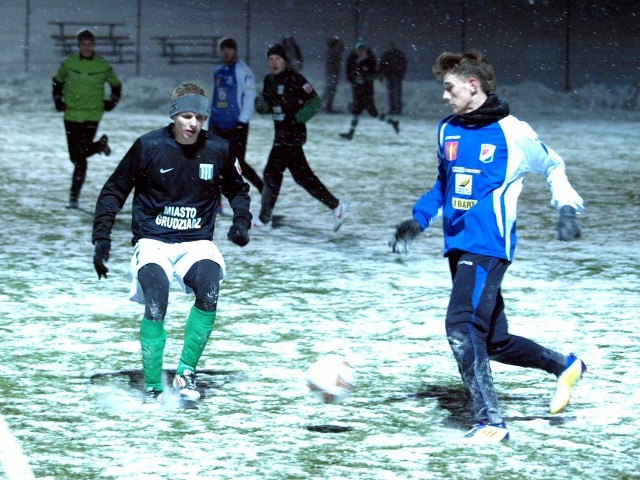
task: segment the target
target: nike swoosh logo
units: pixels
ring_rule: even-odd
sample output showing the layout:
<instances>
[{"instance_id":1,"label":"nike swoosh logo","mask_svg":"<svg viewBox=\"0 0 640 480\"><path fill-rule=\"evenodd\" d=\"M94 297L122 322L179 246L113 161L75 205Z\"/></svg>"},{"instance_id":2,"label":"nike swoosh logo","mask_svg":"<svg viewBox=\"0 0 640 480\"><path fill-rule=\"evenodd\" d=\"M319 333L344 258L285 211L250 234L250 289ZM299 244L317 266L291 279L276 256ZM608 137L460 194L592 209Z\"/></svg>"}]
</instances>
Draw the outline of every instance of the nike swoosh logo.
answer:
<instances>
[{"instance_id":1,"label":"nike swoosh logo","mask_svg":"<svg viewBox=\"0 0 640 480\"><path fill-rule=\"evenodd\" d=\"M161 168L160 171L161 174L167 173L173 170L174 170L174 168L170 168L166 169Z\"/></svg>"}]
</instances>

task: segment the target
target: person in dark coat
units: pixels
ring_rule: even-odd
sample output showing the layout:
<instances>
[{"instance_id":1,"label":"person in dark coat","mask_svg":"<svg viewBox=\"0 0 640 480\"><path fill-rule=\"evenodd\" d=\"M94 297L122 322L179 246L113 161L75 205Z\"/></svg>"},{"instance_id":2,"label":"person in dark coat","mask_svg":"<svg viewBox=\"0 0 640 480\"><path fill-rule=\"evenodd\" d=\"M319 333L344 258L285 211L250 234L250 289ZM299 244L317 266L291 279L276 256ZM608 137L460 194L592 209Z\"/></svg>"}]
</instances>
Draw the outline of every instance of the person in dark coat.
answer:
<instances>
[{"instance_id":1,"label":"person in dark coat","mask_svg":"<svg viewBox=\"0 0 640 480\"><path fill-rule=\"evenodd\" d=\"M402 87L406 72L407 66L407 61L403 52L395 46L393 42L389 42L388 49L383 54L381 58L379 68L381 80L385 80L389 102L389 108L388 113L392 115L402 115Z\"/></svg>"},{"instance_id":2,"label":"person in dark coat","mask_svg":"<svg viewBox=\"0 0 640 480\"><path fill-rule=\"evenodd\" d=\"M379 114L375 104L374 93L374 84L377 74L377 62L372 50L362 40L358 40L353 51L352 51L347 60L346 71L347 77L352 86L352 93L353 99L352 110L353 116L350 129L345 133L340 133L340 137L350 140L352 139L359 121L359 117L364 110L368 111L370 115L388 123L393 127L396 133L399 133L399 122L396 120L384 114Z\"/></svg>"},{"instance_id":3,"label":"person in dark coat","mask_svg":"<svg viewBox=\"0 0 640 480\"><path fill-rule=\"evenodd\" d=\"M345 48L343 41L337 36L332 36L327 39L327 53L325 63L326 84L325 91L323 98L323 111L326 113L337 113L333 108L333 103L337 88L342 60L342 58Z\"/></svg>"},{"instance_id":4,"label":"person in dark coat","mask_svg":"<svg viewBox=\"0 0 640 480\"><path fill-rule=\"evenodd\" d=\"M301 72L304 64L304 60L302 55L301 50L294 36L287 36L282 39L282 45L285 49L286 53L288 57L288 64L290 68L296 72Z\"/></svg>"}]
</instances>

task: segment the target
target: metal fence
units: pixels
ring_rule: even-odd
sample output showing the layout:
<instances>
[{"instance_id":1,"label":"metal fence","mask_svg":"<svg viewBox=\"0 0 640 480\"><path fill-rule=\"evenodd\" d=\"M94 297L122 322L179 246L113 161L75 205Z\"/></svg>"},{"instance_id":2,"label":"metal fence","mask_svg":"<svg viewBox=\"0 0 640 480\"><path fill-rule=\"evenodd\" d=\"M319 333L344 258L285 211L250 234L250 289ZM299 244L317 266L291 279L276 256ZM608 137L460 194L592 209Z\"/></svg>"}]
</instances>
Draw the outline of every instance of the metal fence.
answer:
<instances>
[{"instance_id":1,"label":"metal fence","mask_svg":"<svg viewBox=\"0 0 640 480\"><path fill-rule=\"evenodd\" d=\"M444 50L479 49L488 54L498 73L500 82L513 84L534 80L564 91L589 83L636 83L640 77L640 2L621 1L595 2L572 0L450 1L386 0L225 0L169 2L158 0L95 0L91 2L60 0L1 0L3 38L11 48L3 50L3 69L7 74L21 70L35 75L52 73L64 52L54 36L59 35L60 22L70 24L87 22L104 38L109 24L117 24L121 46L103 45L97 50L123 64L118 71L135 76L158 75L179 68L203 69L217 60L201 49L209 49L212 37L233 36L240 46L240 54L255 68L264 66L264 52L268 45L287 35L295 36L304 53L306 74L322 79L327 36L339 35L349 47L361 36L380 57L390 39L405 52L409 61L408 79L431 78L430 68L435 57ZM169 55L166 44L183 36L194 37L192 48L183 37L181 51ZM200 51L195 48L196 38L201 39ZM198 66L184 63L203 63Z\"/></svg>"}]
</instances>

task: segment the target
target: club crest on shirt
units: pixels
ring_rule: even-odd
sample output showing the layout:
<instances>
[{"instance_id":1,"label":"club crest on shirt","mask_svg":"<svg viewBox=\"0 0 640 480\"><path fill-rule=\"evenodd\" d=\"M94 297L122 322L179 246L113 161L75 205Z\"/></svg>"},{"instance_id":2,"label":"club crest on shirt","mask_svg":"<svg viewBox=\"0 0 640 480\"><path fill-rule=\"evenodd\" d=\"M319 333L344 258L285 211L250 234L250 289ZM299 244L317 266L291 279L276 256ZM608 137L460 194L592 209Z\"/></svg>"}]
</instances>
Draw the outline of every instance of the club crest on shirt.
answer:
<instances>
[{"instance_id":1,"label":"club crest on shirt","mask_svg":"<svg viewBox=\"0 0 640 480\"><path fill-rule=\"evenodd\" d=\"M489 144L481 144L481 149L480 153L479 160L484 163L492 163L496 147L495 145Z\"/></svg>"},{"instance_id":2,"label":"club crest on shirt","mask_svg":"<svg viewBox=\"0 0 640 480\"><path fill-rule=\"evenodd\" d=\"M214 165L212 164L200 164L199 167L199 178L203 180L212 180L214 175Z\"/></svg>"},{"instance_id":3,"label":"club crest on shirt","mask_svg":"<svg viewBox=\"0 0 640 480\"><path fill-rule=\"evenodd\" d=\"M445 148L445 157L447 161L453 161L457 159L459 141L446 141L444 146Z\"/></svg>"}]
</instances>

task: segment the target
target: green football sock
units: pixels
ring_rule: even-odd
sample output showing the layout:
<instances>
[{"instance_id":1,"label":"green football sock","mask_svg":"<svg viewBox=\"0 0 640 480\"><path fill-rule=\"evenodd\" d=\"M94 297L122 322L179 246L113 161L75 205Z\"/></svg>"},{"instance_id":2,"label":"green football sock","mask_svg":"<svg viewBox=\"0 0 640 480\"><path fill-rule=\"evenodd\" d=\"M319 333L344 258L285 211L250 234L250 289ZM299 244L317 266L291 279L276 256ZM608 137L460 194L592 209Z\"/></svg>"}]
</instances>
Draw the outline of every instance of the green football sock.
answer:
<instances>
[{"instance_id":1,"label":"green football sock","mask_svg":"<svg viewBox=\"0 0 640 480\"><path fill-rule=\"evenodd\" d=\"M145 390L151 387L159 391L163 391L162 378L163 354L166 338L166 333L164 329L164 323L161 321L152 321L144 317L141 322L140 331L140 338L144 376L144 386Z\"/></svg>"},{"instance_id":2,"label":"green football sock","mask_svg":"<svg viewBox=\"0 0 640 480\"><path fill-rule=\"evenodd\" d=\"M210 312L202 311L193 306L186 321L184 345L176 373L183 374L184 370L189 370L195 373L197 364L205 348L213 328L216 316L216 311Z\"/></svg>"}]
</instances>

